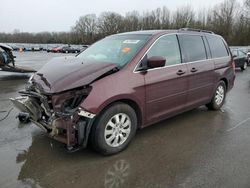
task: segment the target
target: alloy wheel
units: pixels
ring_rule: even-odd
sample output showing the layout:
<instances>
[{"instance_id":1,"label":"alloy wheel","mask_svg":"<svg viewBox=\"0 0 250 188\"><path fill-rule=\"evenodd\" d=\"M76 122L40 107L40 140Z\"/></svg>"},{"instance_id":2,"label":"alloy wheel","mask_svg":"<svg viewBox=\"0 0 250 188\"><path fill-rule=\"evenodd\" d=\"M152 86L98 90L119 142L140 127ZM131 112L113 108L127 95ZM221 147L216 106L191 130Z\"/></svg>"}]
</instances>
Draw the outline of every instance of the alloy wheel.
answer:
<instances>
[{"instance_id":1,"label":"alloy wheel","mask_svg":"<svg viewBox=\"0 0 250 188\"><path fill-rule=\"evenodd\" d=\"M131 130L131 121L129 117L129 116L124 113L120 113L115 115L108 121L108 122L105 127L104 136L106 142L109 146L114 147L118 147L124 143L128 138L130 134Z\"/></svg>"},{"instance_id":2,"label":"alloy wheel","mask_svg":"<svg viewBox=\"0 0 250 188\"><path fill-rule=\"evenodd\" d=\"M243 70L247 69L247 63L245 61L244 66L243 68L245 69Z\"/></svg>"},{"instance_id":3,"label":"alloy wheel","mask_svg":"<svg viewBox=\"0 0 250 188\"><path fill-rule=\"evenodd\" d=\"M223 102L225 96L223 95L225 95L225 91L223 86L221 85L220 84L216 90L215 98L215 102L218 106L219 105Z\"/></svg>"}]
</instances>

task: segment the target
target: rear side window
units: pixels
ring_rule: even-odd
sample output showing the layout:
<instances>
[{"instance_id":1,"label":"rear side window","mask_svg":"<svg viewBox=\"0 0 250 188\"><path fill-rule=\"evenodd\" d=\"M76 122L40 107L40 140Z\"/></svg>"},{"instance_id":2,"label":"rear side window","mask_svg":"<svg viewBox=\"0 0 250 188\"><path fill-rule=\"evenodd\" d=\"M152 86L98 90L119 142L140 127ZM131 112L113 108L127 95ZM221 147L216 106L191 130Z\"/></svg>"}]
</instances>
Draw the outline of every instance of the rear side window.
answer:
<instances>
[{"instance_id":1,"label":"rear side window","mask_svg":"<svg viewBox=\"0 0 250 188\"><path fill-rule=\"evenodd\" d=\"M227 57L229 55L225 45L223 41L220 37L216 36L208 35L206 37L208 41L212 55L213 58Z\"/></svg>"},{"instance_id":2,"label":"rear side window","mask_svg":"<svg viewBox=\"0 0 250 188\"><path fill-rule=\"evenodd\" d=\"M180 35L178 36L179 40L181 49L182 57L183 62L189 62L202 60L207 59L206 51L205 48L203 40L201 36L193 35Z\"/></svg>"}]
</instances>

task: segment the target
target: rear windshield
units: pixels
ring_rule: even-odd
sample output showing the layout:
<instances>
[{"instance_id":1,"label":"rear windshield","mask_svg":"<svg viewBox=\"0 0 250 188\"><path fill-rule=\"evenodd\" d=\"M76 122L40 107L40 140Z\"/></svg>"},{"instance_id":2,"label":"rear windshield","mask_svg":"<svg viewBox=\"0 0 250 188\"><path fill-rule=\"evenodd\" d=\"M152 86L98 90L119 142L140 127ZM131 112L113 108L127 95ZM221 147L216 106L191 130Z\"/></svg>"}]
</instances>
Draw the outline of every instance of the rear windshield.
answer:
<instances>
[{"instance_id":1,"label":"rear windshield","mask_svg":"<svg viewBox=\"0 0 250 188\"><path fill-rule=\"evenodd\" d=\"M88 60L93 60L105 63L105 62L109 63L113 63L117 65L120 68L127 64L145 44L148 40L150 36L151 35L141 34L134 35L132 34L125 34L123 35L115 35L108 37L105 38L95 43L77 56L79 57Z\"/></svg>"}]
</instances>

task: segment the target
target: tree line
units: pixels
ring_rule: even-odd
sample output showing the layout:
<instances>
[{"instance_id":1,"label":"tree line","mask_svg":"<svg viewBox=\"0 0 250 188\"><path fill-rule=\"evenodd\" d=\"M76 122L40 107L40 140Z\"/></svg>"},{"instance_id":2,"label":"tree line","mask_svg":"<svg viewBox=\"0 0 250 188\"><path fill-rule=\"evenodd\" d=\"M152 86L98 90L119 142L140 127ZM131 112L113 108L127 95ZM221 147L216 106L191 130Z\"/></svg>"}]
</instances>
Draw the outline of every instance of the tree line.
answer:
<instances>
[{"instance_id":1,"label":"tree line","mask_svg":"<svg viewBox=\"0 0 250 188\"><path fill-rule=\"evenodd\" d=\"M31 43L57 43L80 44L90 44L108 35L123 32L142 30L159 29L197 28L212 31L223 36L230 45L250 45L250 18L248 15L250 12L250 0L246 0L242 6L237 0L226 0L223 2L218 4L211 8L207 9L205 8L196 12L192 8L191 6L183 6L178 8L174 11L171 11L165 6L154 10L141 13L137 11L132 11L125 14L124 16L115 12L103 12L98 16L95 14L88 14L80 17L72 27L70 32L46 32L34 33L20 32L16 31L12 33L0 33L0 42Z\"/></svg>"}]
</instances>

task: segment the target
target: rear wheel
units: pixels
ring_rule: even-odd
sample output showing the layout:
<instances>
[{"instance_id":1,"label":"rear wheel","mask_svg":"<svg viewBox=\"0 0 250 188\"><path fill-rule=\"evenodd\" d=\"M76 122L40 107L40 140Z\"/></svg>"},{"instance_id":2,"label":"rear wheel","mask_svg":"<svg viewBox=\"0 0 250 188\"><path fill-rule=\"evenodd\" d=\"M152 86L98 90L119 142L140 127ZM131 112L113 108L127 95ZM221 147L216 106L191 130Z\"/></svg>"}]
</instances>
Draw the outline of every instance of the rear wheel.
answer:
<instances>
[{"instance_id":1,"label":"rear wheel","mask_svg":"<svg viewBox=\"0 0 250 188\"><path fill-rule=\"evenodd\" d=\"M241 68L241 70L246 70L247 68L247 62L244 62L244 64Z\"/></svg>"},{"instance_id":2,"label":"rear wheel","mask_svg":"<svg viewBox=\"0 0 250 188\"><path fill-rule=\"evenodd\" d=\"M91 140L93 148L97 151L105 155L109 155L117 153L125 149L134 136L136 132L137 123L137 119L135 111L129 105L122 103L116 103L104 111L97 120L94 124L91 134Z\"/></svg>"},{"instance_id":3,"label":"rear wheel","mask_svg":"<svg viewBox=\"0 0 250 188\"><path fill-rule=\"evenodd\" d=\"M224 81L220 81L219 84L218 84L213 97L210 103L209 103L205 105L209 108L207 109L215 110L219 110L222 106L224 103L226 95L226 86Z\"/></svg>"}]
</instances>

